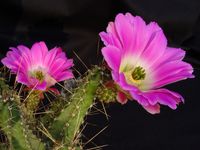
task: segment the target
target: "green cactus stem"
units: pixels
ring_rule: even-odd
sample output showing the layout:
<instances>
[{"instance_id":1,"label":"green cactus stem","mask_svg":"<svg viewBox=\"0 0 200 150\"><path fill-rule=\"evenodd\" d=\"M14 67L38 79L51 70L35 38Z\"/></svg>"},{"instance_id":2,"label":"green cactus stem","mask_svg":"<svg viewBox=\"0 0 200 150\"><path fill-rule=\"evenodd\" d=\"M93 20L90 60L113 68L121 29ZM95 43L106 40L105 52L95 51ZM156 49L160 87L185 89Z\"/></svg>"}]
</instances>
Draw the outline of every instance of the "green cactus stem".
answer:
<instances>
[{"instance_id":1,"label":"green cactus stem","mask_svg":"<svg viewBox=\"0 0 200 150\"><path fill-rule=\"evenodd\" d=\"M0 125L1 129L5 135L8 140L7 147L5 150L7 149L16 150L45 150L45 145L38 139L36 137L32 132L33 131L29 130L27 125L26 125L23 113L19 110L21 110L20 102L20 98L14 91L10 90L8 86L5 84L4 80L0 80L0 94L1 92L0 101L0 114L1 112L0 119Z\"/></svg>"},{"instance_id":2,"label":"green cactus stem","mask_svg":"<svg viewBox=\"0 0 200 150\"><path fill-rule=\"evenodd\" d=\"M92 106L96 97L96 91L99 85L101 80L100 75L101 77L101 69L97 67L96 66L93 70L89 71L87 76L83 79L79 86L74 90L73 94L72 94L67 106L63 109L58 117L54 119L54 121L50 129L52 136L56 139L60 139L64 137L64 140L59 144L64 145L63 148L72 149L78 149L79 138L78 136L80 129L81 124L83 123L84 119L87 114L88 111Z\"/></svg>"},{"instance_id":3,"label":"green cactus stem","mask_svg":"<svg viewBox=\"0 0 200 150\"><path fill-rule=\"evenodd\" d=\"M23 102L22 107L22 111L24 112L24 116L25 114L28 119L29 117L29 121L33 121L35 116L34 113L36 110L42 98L41 98L43 94L42 91L36 90L31 90Z\"/></svg>"}]
</instances>

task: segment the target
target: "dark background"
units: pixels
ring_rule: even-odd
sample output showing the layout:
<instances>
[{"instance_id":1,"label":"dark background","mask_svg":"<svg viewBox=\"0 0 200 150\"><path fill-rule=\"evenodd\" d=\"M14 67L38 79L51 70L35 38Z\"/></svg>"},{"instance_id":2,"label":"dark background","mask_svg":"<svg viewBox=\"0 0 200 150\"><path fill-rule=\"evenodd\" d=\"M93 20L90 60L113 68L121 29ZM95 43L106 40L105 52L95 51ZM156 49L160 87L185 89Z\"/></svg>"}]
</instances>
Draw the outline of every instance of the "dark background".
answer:
<instances>
[{"instance_id":1,"label":"dark background","mask_svg":"<svg viewBox=\"0 0 200 150\"><path fill-rule=\"evenodd\" d=\"M157 21L164 31L167 37L170 46L181 47L187 51L187 55L185 60L193 65L196 78L183 81L168 86L169 89L179 92L185 97L185 104L181 104L175 111L165 107L161 107L161 114L157 115L150 115L135 102L130 102L122 107L120 104L112 104L107 106L107 112L110 116L108 121L104 114L90 115L87 117L88 127L84 130L85 137L90 138L107 125L109 127L92 141L99 146L107 144L108 146L103 148L103 150L178 150L200 150L200 102L199 98L200 90L199 91L200 83L200 5L200 0L114 0L21 0L0 0L0 58L4 57L9 47L23 44L30 47L33 43L42 40L46 42L48 47L61 46L66 52L68 56L75 59L76 68L82 73L86 71L84 67L73 53L72 51L78 54L88 67L92 64L97 64L101 62L102 58L100 51L102 44L99 39L98 32L105 30L108 22L114 20L115 15L120 12L130 12L134 15L140 15L147 21ZM85 148L95 147L95 145L87 144ZM102 109L101 104L97 104L98 109Z\"/></svg>"}]
</instances>

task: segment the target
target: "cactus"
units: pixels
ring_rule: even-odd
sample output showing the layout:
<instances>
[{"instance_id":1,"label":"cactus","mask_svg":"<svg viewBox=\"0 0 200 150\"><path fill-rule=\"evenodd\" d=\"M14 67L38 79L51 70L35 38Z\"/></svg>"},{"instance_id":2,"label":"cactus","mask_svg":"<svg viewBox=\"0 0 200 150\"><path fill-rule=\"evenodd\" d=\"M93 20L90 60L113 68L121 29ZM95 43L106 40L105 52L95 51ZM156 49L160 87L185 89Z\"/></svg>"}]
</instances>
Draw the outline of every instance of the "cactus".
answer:
<instances>
[{"instance_id":1,"label":"cactus","mask_svg":"<svg viewBox=\"0 0 200 150\"><path fill-rule=\"evenodd\" d=\"M64 138L62 145L67 145L72 148L79 142L76 138L77 138L78 132L80 127L89 108L92 107L94 100L97 96L95 94L100 82L100 69L96 67L91 72L90 70L88 76L86 76L80 84L78 88L75 89L69 101L69 105L61 111L60 115L56 118L55 119L51 127L51 132L55 139Z\"/></svg>"},{"instance_id":2,"label":"cactus","mask_svg":"<svg viewBox=\"0 0 200 150\"><path fill-rule=\"evenodd\" d=\"M4 137L4 141L0 141L0 147L2 150L6 149L17 150L57 150L57 149L64 150L78 150L83 149L81 143L80 134L81 126L84 122L84 119L90 109L93 105L96 98L96 92L100 85L102 78L101 77L102 70L98 67L94 67L93 69L88 71L85 77L77 81L77 87L73 88L71 94L60 95L55 97L55 98L50 104L48 109L44 111L41 115L36 115L35 113L40 104L41 98L41 92L33 90L29 92L28 96L24 98L4 82L6 81L2 78L0 80L0 129ZM48 111L52 113L44 113Z\"/></svg>"},{"instance_id":3,"label":"cactus","mask_svg":"<svg viewBox=\"0 0 200 150\"><path fill-rule=\"evenodd\" d=\"M9 88L1 78L0 83L1 94L0 103L0 114L1 112L0 123L1 129L2 129L9 142L8 147L8 149L25 150L29 149L32 150L44 150L45 148L43 143L38 139L36 137L28 127L26 124L23 113L20 108L20 99L18 95L13 91L9 89Z\"/></svg>"}]
</instances>

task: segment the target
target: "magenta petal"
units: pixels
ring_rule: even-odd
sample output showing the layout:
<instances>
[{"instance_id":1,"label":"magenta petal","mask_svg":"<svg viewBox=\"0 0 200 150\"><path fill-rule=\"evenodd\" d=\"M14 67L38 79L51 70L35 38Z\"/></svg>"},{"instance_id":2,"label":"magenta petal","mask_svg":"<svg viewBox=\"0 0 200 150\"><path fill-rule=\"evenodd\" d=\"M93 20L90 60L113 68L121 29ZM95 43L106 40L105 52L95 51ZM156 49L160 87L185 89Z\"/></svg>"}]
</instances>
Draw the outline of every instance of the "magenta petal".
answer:
<instances>
[{"instance_id":1,"label":"magenta petal","mask_svg":"<svg viewBox=\"0 0 200 150\"><path fill-rule=\"evenodd\" d=\"M32 56L32 63L35 64L43 64L45 54L46 55L48 51L48 50L44 42L38 42L40 43L36 43L32 46L31 50Z\"/></svg>"},{"instance_id":2,"label":"magenta petal","mask_svg":"<svg viewBox=\"0 0 200 150\"><path fill-rule=\"evenodd\" d=\"M126 13L125 17L126 19L132 27L133 32L127 31L126 32L125 36L126 36L131 39L127 40L131 42L127 43L129 42L124 43L124 45L127 44L124 48L125 53L129 55L130 54L136 57L140 56L145 49L147 42L148 44L149 38L149 34L147 34L146 24L142 18L138 16L135 17L130 14L131 13ZM121 25L123 26L123 22ZM123 28L122 26L121 28Z\"/></svg>"},{"instance_id":3,"label":"magenta petal","mask_svg":"<svg viewBox=\"0 0 200 150\"><path fill-rule=\"evenodd\" d=\"M106 61L110 68L116 71L120 70L119 69L119 67L121 59L120 54L120 50L118 48L111 46L107 46L109 47L105 47L102 49L102 53Z\"/></svg>"},{"instance_id":4,"label":"magenta petal","mask_svg":"<svg viewBox=\"0 0 200 150\"><path fill-rule=\"evenodd\" d=\"M110 44L111 45L113 45L110 37L108 33L104 32L100 32L99 35L104 43L105 46L106 44L106 46Z\"/></svg>"},{"instance_id":5,"label":"magenta petal","mask_svg":"<svg viewBox=\"0 0 200 150\"><path fill-rule=\"evenodd\" d=\"M149 63L149 65L153 64L157 60L161 57L162 57L162 56L166 49L167 43L167 41L164 34L161 29L159 30L160 29L156 29L160 27L155 26L157 27L151 27L153 28L151 32L152 36L151 36L147 45L144 51L141 56L141 57L146 60L145 61ZM158 52L159 49L159 54Z\"/></svg>"},{"instance_id":6,"label":"magenta petal","mask_svg":"<svg viewBox=\"0 0 200 150\"><path fill-rule=\"evenodd\" d=\"M142 107L148 112L152 114L159 114L160 112L160 105L158 104L154 105L150 105L144 106Z\"/></svg>"},{"instance_id":7,"label":"magenta petal","mask_svg":"<svg viewBox=\"0 0 200 150\"><path fill-rule=\"evenodd\" d=\"M160 89L156 90L153 90L146 93L143 93L146 98L147 98L150 103L152 103L153 100L154 102L157 101L157 103L161 103L160 104L169 106L171 109L175 109L177 108L177 104L179 104L182 100L182 102L184 101L182 96L177 93L170 91L166 89ZM155 98L157 99L152 99Z\"/></svg>"},{"instance_id":8,"label":"magenta petal","mask_svg":"<svg viewBox=\"0 0 200 150\"><path fill-rule=\"evenodd\" d=\"M168 61L181 60L185 57L186 52L183 50L179 48L177 48L167 47L167 48L164 54L164 59L162 59L166 61L164 62Z\"/></svg>"},{"instance_id":9,"label":"magenta petal","mask_svg":"<svg viewBox=\"0 0 200 150\"><path fill-rule=\"evenodd\" d=\"M49 66L51 66L56 57L58 52L58 48L54 47L56 48L51 49L45 57L44 61L44 65Z\"/></svg>"},{"instance_id":10,"label":"magenta petal","mask_svg":"<svg viewBox=\"0 0 200 150\"><path fill-rule=\"evenodd\" d=\"M115 19L115 24L116 30L118 34L120 40L124 49L128 50L131 49L133 44L135 44L132 42L134 42L132 37L133 33L133 28L132 26L128 21L123 14L118 14Z\"/></svg>"},{"instance_id":11,"label":"magenta petal","mask_svg":"<svg viewBox=\"0 0 200 150\"><path fill-rule=\"evenodd\" d=\"M161 66L155 71L156 75L156 77L154 83L154 87L157 88L165 85L171 83L178 81L183 80L187 78L193 78L194 76L192 75L193 69L191 65L185 62L181 61L171 61L173 62L169 62Z\"/></svg>"},{"instance_id":12,"label":"magenta petal","mask_svg":"<svg viewBox=\"0 0 200 150\"><path fill-rule=\"evenodd\" d=\"M49 72L52 76L54 76L59 73L60 73L66 69L69 69L66 67L69 67L68 63L65 63L67 62L62 59L57 59L57 61L56 59L50 67Z\"/></svg>"},{"instance_id":13,"label":"magenta petal","mask_svg":"<svg viewBox=\"0 0 200 150\"><path fill-rule=\"evenodd\" d=\"M123 73L120 73L118 77L118 81L116 81L120 86L121 88L122 86L122 89L126 90L130 91L128 90L134 91L138 91L138 88L133 85L128 84Z\"/></svg>"},{"instance_id":14,"label":"magenta petal","mask_svg":"<svg viewBox=\"0 0 200 150\"><path fill-rule=\"evenodd\" d=\"M12 51L8 51L6 57L1 60L2 63L10 69L11 69L11 72L16 73L20 71L24 71L27 67L28 66L30 66L30 63L28 62L27 61L28 58L27 57L29 56L28 52L30 51L25 51L27 50L21 52L21 50L19 49L14 48L10 48L11 50Z\"/></svg>"},{"instance_id":15,"label":"magenta petal","mask_svg":"<svg viewBox=\"0 0 200 150\"><path fill-rule=\"evenodd\" d=\"M43 82L36 85L36 87L34 84L35 89L45 91L47 88L47 83L48 82L44 81Z\"/></svg>"},{"instance_id":16,"label":"magenta petal","mask_svg":"<svg viewBox=\"0 0 200 150\"><path fill-rule=\"evenodd\" d=\"M30 86L30 83L29 83L27 75L21 72L20 72L17 74L16 81L25 85Z\"/></svg>"},{"instance_id":17,"label":"magenta petal","mask_svg":"<svg viewBox=\"0 0 200 150\"><path fill-rule=\"evenodd\" d=\"M122 104L123 104L127 103L127 99L128 100L125 94L124 93L119 91L117 94L117 101Z\"/></svg>"},{"instance_id":18,"label":"magenta petal","mask_svg":"<svg viewBox=\"0 0 200 150\"><path fill-rule=\"evenodd\" d=\"M13 60L6 57L7 58L4 58L1 60L2 64L6 66L10 69L13 71L11 72L17 73L18 65L17 66L18 62L19 61L16 62L15 60L13 63Z\"/></svg>"},{"instance_id":19,"label":"magenta petal","mask_svg":"<svg viewBox=\"0 0 200 150\"><path fill-rule=\"evenodd\" d=\"M73 73L69 70L64 72L63 72L58 75L54 76L55 80L59 82L59 81L63 81L69 79L74 78L74 77Z\"/></svg>"},{"instance_id":20,"label":"magenta petal","mask_svg":"<svg viewBox=\"0 0 200 150\"><path fill-rule=\"evenodd\" d=\"M130 91L131 97L135 100L140 104L143 106L146 106L150 105L149 100L145 97L144 97L140 91Z\"/></svg>"}]
</instances>

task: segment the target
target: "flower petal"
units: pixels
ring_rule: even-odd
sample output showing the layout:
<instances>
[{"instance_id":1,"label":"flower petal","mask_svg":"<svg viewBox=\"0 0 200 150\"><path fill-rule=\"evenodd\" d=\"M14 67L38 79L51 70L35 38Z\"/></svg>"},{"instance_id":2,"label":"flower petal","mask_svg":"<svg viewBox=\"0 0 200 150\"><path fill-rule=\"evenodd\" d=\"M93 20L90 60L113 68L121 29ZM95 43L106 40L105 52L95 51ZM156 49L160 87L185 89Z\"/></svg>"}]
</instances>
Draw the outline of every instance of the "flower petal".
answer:
<instances>
[{"instance_id":1,"label":"flower petal","mask_svg":"<svg viewBox=\"0 0 200 150\"><path fill-rule=\"evenodd\" d=\"M119 91L117 94L117 101L122 104L126 104L128 100L125 94L124 93Z\"/></svg>"},{"instance_id":2,"label":"flower petal","mask_svg":"<svg viewBox=\"0 0 200 150\"><path fill-rule=\"evenodd\" d=\"M111 46L106 46L108 47L104 47L102 50L102 53L104 57L104 58L111 69L115 70L116 71L120 70L119 69L119 67L121 59L120 54L120 50L118 48Z\"/></svg>"},{"instance_id":3,"label":"flower petal","mask_svg":"<svg viewBox=\"0 0 200 150\"><path fill-rule=\"evenodd\" d=\"M160 105L158 104L154 105L150 105L144 106L142 107L148 112L152 114L159 114L160 112Z\"/></svg>"},{"instance_id":4,"label":"flower petal","mask_svg":"<svg viewBox=\"0 0 200 150\"><path fill-rule=\"evenodd\" d=\"M45 54L46 55L48 51L48 50L45 43L43 42L38 42L40 43L36 43L32 46L31 50L32 56L32 64L33 62L34 66L37 66L39 64L43 64Z\"/></svg>"},{"instance_id":5,"label":"flower petal","mask_svg":"<svg viewBox=\"0 0 200 150\"><path fill-rule=\"evenodd\" d=\"M169 106L171 109L175 109L178 107L175 105L179 104L179 103L184 101L182 96L177 93L170 91L166 89L159 89L157 90L152 90L147 92L143 92L142 94L147 100L148 98L148 102L152 105L155 105L156 103L160 103L160 104Z\"/></svg>"},{"instance_id":6,"label":"flower petal","mask_svg":"<svg viewBox=\"0 0 200 150\"><path fill-rule=\"evenodd\" d=\"M154 71L155 73L155 80L153 86L154 88L158 88L165 85L182 80L186 79L187 78L193 78L194 76L192 75L193 69L191 65L185 62L181 61L171 61L173 62L169 62L162 65L156 70Z\"/></svg>"},{"instance_id":7,"label":"flower petal","mask_svg":"<svg viewBox=\"0 0 200 150\"><path fill-rule=\"evenodd\" d=\"M146 46L144 51L141 55L142 59L144 59L149 65L149 66L155 62L161 57L162 57L162 56L166 49L167 44L167 40L164 34L160 28L156 23L150 23L148 26L148 31L151 36L149 39L149 40ZM159 49L159 53L158 51Z\"/></svg>"}]
</instances>

